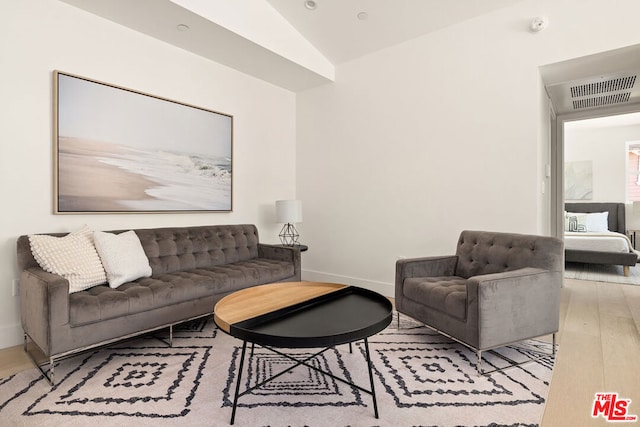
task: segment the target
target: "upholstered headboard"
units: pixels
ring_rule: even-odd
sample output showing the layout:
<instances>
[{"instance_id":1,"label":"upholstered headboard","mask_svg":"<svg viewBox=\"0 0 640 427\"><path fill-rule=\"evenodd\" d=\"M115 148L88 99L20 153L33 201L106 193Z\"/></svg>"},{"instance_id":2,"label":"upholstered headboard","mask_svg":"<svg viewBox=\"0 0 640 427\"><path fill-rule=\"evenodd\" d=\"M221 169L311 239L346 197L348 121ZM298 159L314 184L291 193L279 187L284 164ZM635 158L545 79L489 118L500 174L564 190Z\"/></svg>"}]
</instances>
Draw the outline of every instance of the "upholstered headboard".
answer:
<instances>
[{"instance_id":1,"label":"upholstered headboard","mask_svg":"<svg viewBox=\"0 0 640 427\"><path fill-rule=\"evenodd\" d=\"M584 213L605 212L609 212L608 217L608 230L626 234L625 211L625 203L593 202L589 203L565 203L565 211L569 212Z\"/></svg>"}]
</instances>

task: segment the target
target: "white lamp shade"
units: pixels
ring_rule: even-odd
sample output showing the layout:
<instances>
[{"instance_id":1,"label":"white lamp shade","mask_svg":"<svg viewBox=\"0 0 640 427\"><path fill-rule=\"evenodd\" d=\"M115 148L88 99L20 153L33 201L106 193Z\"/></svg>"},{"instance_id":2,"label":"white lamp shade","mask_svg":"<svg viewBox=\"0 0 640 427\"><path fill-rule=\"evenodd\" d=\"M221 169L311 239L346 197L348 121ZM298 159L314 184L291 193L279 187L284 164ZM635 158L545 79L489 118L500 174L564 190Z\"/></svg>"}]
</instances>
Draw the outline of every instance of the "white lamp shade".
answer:
<instances>
[{"instance_id":1,"label":"white lamp shade","mask_svg":"<svg viewBox=\"0 0 640 427\"><path fill-rule=\"evenodd\" d=\"M302 204L300 200L277 200L276 203L276 219L278 223L302 223Z\"/></svg>"}]
</instances>

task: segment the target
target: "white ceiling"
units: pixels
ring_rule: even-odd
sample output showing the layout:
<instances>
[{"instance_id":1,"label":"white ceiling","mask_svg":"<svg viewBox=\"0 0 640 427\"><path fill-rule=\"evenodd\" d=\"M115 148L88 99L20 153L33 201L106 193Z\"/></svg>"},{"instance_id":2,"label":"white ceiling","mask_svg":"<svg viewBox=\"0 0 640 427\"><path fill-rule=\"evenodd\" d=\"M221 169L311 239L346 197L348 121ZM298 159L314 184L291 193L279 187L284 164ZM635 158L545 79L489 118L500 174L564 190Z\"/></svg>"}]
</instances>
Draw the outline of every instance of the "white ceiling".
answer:
<instances>
[{"instance_id":1,"label":"white ceiling","mask_svg":"<svg viewBox=\"0 0 640 427\"><path fill-rule=\"evenodd\" d=\"M315 0L317 6L313 11L305 7L305 0L60 0L93 14L292 91L303 90L333 81L336 65L493 11L515 5L524 0ZM575 111L570 91L574 85L597 83L621 77L621 73L635 73L639 76L627 102L640 104L640 45L540 67L541 74L558 115ZM179 24L188 25L188 31L178 31ZM368 19L357 18L364 11ZM618 90L613 96L623 94Z\"/></svg>"},{"instance_id":2,"label":"white ceiling","mask_svg":"<svg viewBox=\"0 0 640 427\"><path fill-rule=\"evenodd\" d=\"M304 0L266 0L308 40L334 64L339 64L420 36L498 9L510 6L522 0L331 0L315 0L317 6L315 10L306 9ZM366 13L367 18L362 20L357 17L362 12Z\"/></svg>"},{"instance_id":3,"label":"white ceiling","mask_svg":"<svg viewBox=\"0 0 640 427\"><path fill-rule=\"evenodd\" d=\"M333 72L327 72L317 57L321 56L332 69L339 64L498 9L511 6L521 0L316 0L317 8L313 10L306 9L305 0L73 0L60 0L66 3L191 52L294 91L309 88L332 81ZM281 45L287 41L297 42L297 48L287 51ZM178 24L188 25L189 31L177 31ZM357 15L363 11L368 19L360 20ZM306 54L299 49L305 42L308 46ZM236 24L245 25L244 31L239 31ZM315 60L305 60L315 55Z\"/></svg>"}]
</instances>

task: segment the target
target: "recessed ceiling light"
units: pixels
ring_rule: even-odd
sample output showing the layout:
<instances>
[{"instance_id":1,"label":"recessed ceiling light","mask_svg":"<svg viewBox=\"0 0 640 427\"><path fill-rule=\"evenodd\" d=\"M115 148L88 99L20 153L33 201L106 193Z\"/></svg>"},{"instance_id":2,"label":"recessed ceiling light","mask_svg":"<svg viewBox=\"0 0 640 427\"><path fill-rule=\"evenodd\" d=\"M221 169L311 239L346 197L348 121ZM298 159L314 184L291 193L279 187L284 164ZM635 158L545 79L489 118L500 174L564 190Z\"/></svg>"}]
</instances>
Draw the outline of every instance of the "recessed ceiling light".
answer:
<instances>
[{"instance_id":1,"label":"recessed ceiling light","mask_svg":"<svg viewBox=\"0 0 640 427\"><path fill-rule=\"evenodd\" d=\"M363 11L357 14L357 18L360 20L367 20L368 18L368 13Z\"/></svg>"},{"instance_id":2,"label":"recessed ceiling light","mask_svg":"<svg viewBox=\"0 0 640 427\"><path fill-rule=\"evenodd\" d=\"M317 4L316 1L312 0L305 0L304 3L305 7L310 10L314 10L317 8Z\"/></svg>"},{"instance_id":3,"label":"recessed ceiling light","mask_svg":"<svg viewBox=\"0 0 640 427\"><path fill-rule=\"evenodd\" d=\"M177 30L180 31L187 31L191 28L188 25L184 24L178 24L176 27Z\"/></svg>"}]
</instances>

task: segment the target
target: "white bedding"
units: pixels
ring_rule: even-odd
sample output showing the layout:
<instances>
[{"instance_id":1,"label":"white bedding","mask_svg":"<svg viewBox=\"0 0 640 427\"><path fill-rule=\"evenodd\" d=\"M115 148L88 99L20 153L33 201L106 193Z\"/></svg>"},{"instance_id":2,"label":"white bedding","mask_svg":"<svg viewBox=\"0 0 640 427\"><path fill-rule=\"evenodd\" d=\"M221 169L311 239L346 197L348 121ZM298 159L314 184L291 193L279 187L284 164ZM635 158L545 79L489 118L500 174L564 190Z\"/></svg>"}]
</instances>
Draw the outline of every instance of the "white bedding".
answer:
<instances>
[{"instance_id":1,"label":"white bedding","mask_svg":"<svg viewBox=\"0 0 640 427\"><path fill-rule=\"evenodd\" d=\"M565 249L583 250L587 250L609 252L633 252L637 253L633 248L627 235L615 232L565 232Z\"/></svg>"}]
</instances>

